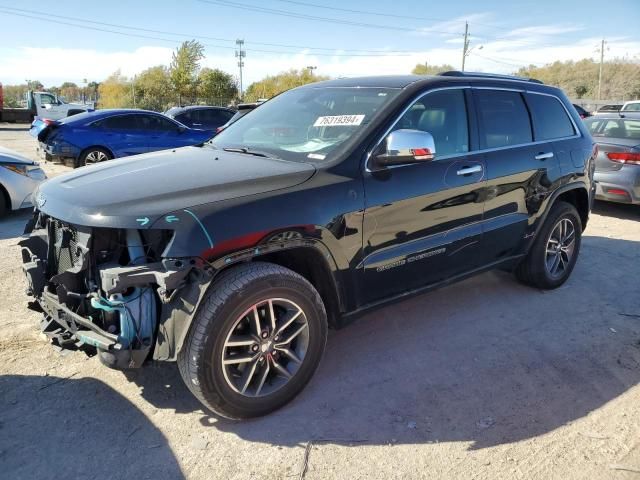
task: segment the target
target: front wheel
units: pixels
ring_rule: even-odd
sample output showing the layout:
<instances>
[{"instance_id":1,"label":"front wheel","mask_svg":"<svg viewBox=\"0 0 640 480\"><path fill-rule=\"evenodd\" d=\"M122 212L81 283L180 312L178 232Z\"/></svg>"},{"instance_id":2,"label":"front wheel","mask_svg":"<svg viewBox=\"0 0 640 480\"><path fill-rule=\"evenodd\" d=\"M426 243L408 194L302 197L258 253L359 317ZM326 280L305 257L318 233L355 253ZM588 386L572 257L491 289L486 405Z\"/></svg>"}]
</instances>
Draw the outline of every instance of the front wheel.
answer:
<instances>
[{"instance_id":1,"label":"front wheel","mask_svg":"<svg viewBox=\"0 0 640 480\"><path fill-rule=\"evenodd\" d=\"M559 287L568 279L576 263L581 244L582 221L575 207L568 203L561 201L554 205L527 255L516 270L516 275L519 280L529 285L544 289L551 289Z\"/></svg>"},{"instance_id":2,"label":"front wheel","mask_svg":"<svg viewBox=\"0 0 640 480\"><path fill-rule=\"evenodd\" d=\"M224 417L235 419L264 415L288 403L304 388L317 368L324 350L327 334L327 321L325 309L319 294L307 280L291 270L270 263L249 263L224 272L211 286L200 306L178 357L178 364L183 379L190 390L207 408Z\"/></svg>"}]
</instances>

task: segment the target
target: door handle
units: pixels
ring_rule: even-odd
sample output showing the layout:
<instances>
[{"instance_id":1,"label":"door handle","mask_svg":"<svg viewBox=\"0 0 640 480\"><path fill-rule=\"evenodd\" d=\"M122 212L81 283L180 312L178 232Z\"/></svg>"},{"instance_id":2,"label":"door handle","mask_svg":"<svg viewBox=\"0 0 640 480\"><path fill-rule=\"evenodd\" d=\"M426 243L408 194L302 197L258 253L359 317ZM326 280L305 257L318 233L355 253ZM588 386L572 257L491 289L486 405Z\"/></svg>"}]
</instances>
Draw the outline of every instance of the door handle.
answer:
<instances>
[{"instance_id":1,"label":"door handle","mask_svg":"<svg viewBox=\"0 0 640 480\"><path fill-rule=\"evenodd\" d=\"M466 176L475 173L483 172L481 171L483 170L481 165L476 165L474 166L461 168L461 169L457 171L457 175L460 176Z\"/></svg>"},{"instance_id":2,"label":"door handle","mask_svg":"<svg viewBox=\"0 0 640 480\"><path fill-rule=\"evenodd\" d=\"M554 155L553 152L542 152L538 154L535 157L536 160L547 160L545 159L553 158Z\"/></svg>"}]
</instances>

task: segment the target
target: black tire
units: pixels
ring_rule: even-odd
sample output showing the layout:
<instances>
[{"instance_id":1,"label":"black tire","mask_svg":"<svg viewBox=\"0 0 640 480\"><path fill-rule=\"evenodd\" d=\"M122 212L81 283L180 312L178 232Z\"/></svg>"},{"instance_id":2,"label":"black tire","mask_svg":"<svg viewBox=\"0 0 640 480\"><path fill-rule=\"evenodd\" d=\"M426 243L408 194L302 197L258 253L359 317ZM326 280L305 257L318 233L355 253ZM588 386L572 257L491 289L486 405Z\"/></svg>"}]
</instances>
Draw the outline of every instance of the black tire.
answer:
<instances>
[{"instance_id":1,"label":"black tire","mask_svg":"<svg viewBox=\"0 0 640 480\"><path fill-rule=\"evenodd\" d=\"M522 283L542 289L553 289L559 287L569 278L578 258L581 244L582 224L579 213L573 205L559 200L554 204L527 255L515 270L516 276ZM553 276L547 265L547 248L552 234L561 222L567 219L574 228L575 236L575 242L572 253L562 271Z\"/></svg>"},{"instance_id":2,"label":"black tire","mask_svg":"<svg viewBox=\"0 0 640 480\"><path fill-rule=\"evenodd\" d=\"M7 202L7 196L3 187L0 184L0 218L1 218L7 215L9 211L9 206L10 206Z\"/></svg>"},{"instance_id":3,"label":"black tire","mask_svg":"<svg viewBox=\"0 0 640 480\"><path fill-rule=\"evenodd\" d=\"M112 159L113 155L107 149L100 147L91 147L83 151L78 158L76 166L77 167L88 165ZM101 160L91 161L92 157L96 159L101 158Z\"/></svg>"},{"instance_id":4,"label":"black tire","mask_svg":"<svg viewBox=\"0 0 640 480\"><path fill-rule=\"evenodd\" d=\"M221 416L231 419L249 418L267 414L281 407L293 399L307 384L317 368L325 348L327 333L327 317L324 305L317 291L305 278L290 270L275 264L256 262L239 266L222 273L209 288L193 320L183 346L178 355L177 361L181 375L188 388L204 406ZM305 354L292 377L274 391L262 396L246 396L231 387L222 361L226 346L225 342L237 327L237 321L252 306L269 299L287 299L295 303L302 311L306 319L307 343ZM271 357L265 354L266 364L271 365Z\"/></svg>"}]
</instances>

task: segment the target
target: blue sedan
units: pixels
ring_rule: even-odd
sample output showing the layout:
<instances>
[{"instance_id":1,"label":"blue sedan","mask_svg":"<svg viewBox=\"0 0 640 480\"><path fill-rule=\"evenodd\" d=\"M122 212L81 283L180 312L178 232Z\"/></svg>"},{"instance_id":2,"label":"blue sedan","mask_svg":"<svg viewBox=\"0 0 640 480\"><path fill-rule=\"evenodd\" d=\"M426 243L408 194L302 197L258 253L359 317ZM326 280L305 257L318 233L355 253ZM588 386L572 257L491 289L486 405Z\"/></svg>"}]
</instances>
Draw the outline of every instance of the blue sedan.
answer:
<instances>
[{"instance_id":1,"label":"blue sedan","mask_svg":"<svg viewBox=\"0 0 640 480\"><path fill-rule=\"evenodd\" d=\"M199 144L213 137L214 131L190 128L161 114L143 110L99 110L92 112L79 114L57 121L37 119L32 125L31 134L38 139L41 153L49 160L68 161L75 167L96 163L110 159L160 150Z\"/></svg>"}]
</instances>

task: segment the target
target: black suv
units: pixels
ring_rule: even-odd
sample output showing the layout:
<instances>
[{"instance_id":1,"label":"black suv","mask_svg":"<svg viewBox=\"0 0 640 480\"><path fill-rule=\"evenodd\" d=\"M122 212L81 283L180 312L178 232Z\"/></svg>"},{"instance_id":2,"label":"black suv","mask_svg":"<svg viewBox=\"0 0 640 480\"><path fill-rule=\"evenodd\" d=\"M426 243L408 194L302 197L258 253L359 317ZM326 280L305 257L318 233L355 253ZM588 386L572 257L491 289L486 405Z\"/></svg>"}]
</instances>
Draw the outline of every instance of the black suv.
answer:
<instances>
[{"instance_id":1,"label":"black suv","mask_svg":"<svg viewBox=\"0 0 640 480\"><path fill-rule=\"evenodd\" d=\"M441 286L493 268L512 269L520 281L547 290L565 283L574 267L593 198L594 142L562 91L529 79L451 72L438 76L398 76L332 80L300 87L280 94L203 145L153 153L85 168L43 183L34 196L37 207L20 244L33 307L45 312L42 327L56 345L97 353L104 364L118 368L136 368L148 359L176 361L186 385L206 407L228 418L242 418L265 414L289 402L311 378L322 356L329 326L338 326L357 314L388 301Z\"/></svg>"},{"instance_id":2,"label":"black suv","mask_svg":"<svg viewBox=\"0 0 640 480\"><path fill-rule=\"evenodd\" d=\"M217 131L216 130L220 127L228 122L237 112L229 108L212 106L201 106L196 105L192 106L176 107L171 108L163 114L178 121L185 125L193 128Z\"/></svg>"}]
</instances>

